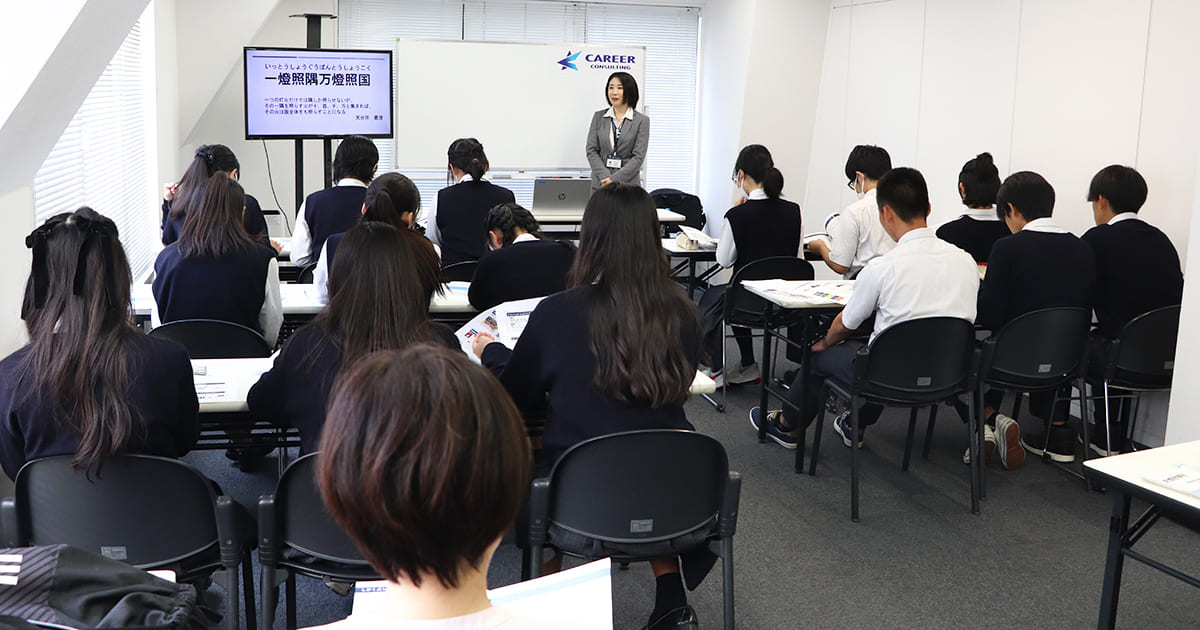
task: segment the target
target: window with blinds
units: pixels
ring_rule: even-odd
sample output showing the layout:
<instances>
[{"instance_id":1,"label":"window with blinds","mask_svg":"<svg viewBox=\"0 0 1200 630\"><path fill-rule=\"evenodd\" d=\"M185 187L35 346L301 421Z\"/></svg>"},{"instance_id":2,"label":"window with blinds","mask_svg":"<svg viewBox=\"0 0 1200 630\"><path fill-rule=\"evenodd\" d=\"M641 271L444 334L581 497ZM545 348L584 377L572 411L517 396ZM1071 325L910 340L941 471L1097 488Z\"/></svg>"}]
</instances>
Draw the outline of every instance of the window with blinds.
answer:
<instances>
[{"instance_id":1,"label":"window with blinds","mask_svg":"<svg viewBox=\"0 0 1200 630\"><path fill-rule=\"evenodd\" d=\"M34 183L35 212L37 225L56 214L73 211L85 204L116 222L135 279L140 278L150 269L159 248L158 192L154 177L156 163L152 2L118 50L37 172Z\"/></svg>"},{"instance_id":2,"label":"window with blinds","mask_svg":"<svg viewBox=\"0 0 1200 630\"><path fill-rule=\"evenodd\" d=\"M339 0L339 46L346 48L392 49L396 38L458 39L475 41L548 42L646 46L646 83L654 88L644 91L640 107L653 117L653 132L647 158L647 189L667 187L691 191L695 190L696 121L700 12L698 8L621 5L596 3L502 0ZM431 194L444 185L445 172L406 172L420 186L424 208L431 205ZM532 194L532 182L507 179L500 183L512 189L521 203L529 205ZM380 140L380 164L393 165L391 140Z\"/></svg>"}]
</instances>

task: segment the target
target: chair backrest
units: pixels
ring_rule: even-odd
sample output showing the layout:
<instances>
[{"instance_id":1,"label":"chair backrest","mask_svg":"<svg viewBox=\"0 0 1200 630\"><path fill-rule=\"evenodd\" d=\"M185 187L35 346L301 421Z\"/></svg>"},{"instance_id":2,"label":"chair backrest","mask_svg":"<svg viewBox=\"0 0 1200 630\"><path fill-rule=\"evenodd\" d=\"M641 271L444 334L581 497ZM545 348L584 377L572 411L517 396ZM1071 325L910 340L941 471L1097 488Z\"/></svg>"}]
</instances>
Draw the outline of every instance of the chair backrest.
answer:
<instances>
[{"instance_id":1,"label":"chair backrest","mask_svg":"<svg viewBox=\"0 0 1200 630\"><path fill-rule=\"evenodd\" d=\"M967 388L975 344L974 328L972 323L963 319L950 317L933 317L904 321L883 331L867 346L860 350L855 366L855 390L881 400L900 402L941 401Z\"/></svg>"},{"instance_id":2,"label":"chair backrest","mask_svg":"<svg viewBox=\"0 0 1200 630\"><path fill-rule=\"evenodd\" d=\"M478 261L463 261L443 267L442 271L443 281L448 282L458 281L465 282L471 282L474 276Z\"/></svg>"},{"instance_id":3,"label":"chair backrest","mask_svg":"<svg viewBox=\"0 0 1200 630\"><path fill-rule=\"evenodd\" d=\"M256 331L235 323L217 320L203 319L189 319L171 322L152 329L149 334L174 340L184 345L191 359L237 358L251 358L270 357L272 350L262 335Z\"/></svg>"},{"instance_id":4,"label":"chair backrest","mask_svg":"<svg viewBox=\"0 0 1200 630\"><path fill-rule=\"evenodd\" d=\"M314 280L314 275L315 269L318 263L314 262L305 265L301 267L294 282L297 284L313 284Z\"/></svg>"},{"instance_id":5,"label":"chair backrest","mask_svg":"<svg viewBox=\"0 0 1200 630\"><path fill-rule=\"evenodd\" d=\"M1109 357L1110 364L1105 368L1111 382L1137 388L1162 389L1171 387L1181 306L1174 305L1156 309L1136 317L1127 323L1114 343L1115 348Z\"/></svg>"},{"instance_id":6,"label":"chair backrest","mask_svg":"<svg viewBox=\"0 0 1200 630\"><path fill-rule=\"evenodd\" d=\"M727 322L752 325L760 325L767 308L767 301L751 293L741 286L742 282L748 280L782 279L787 280L814 280L814 269L809 262L793 256L781 256L761 259L744 265L731 279L725 298L725 318Z\"/></svg>"},{"instance_id":7,"label":"chair backrest","mask_svg":"<svg viewBox=\"0 0 1200 630\"><path fill-rule=\"evenodd\" d=\"M1090 310L1081 308L1048 308L1029 312L1015 318L984 343L980 371L980 380L999 385L1005 384L1033 389L1051 388L1077 375L1082 366L1087 347L1091 316Z\"/></svg>"},{"instance_id":8,"label":"chair backrest","mask_svg":"<svg viewBox=\"0 0 1200 630\"><path fill-rule=\"evenodd\" d=\"M15 482L16 532L7 533L19 546L67 544L104 556L144 568L169 565L217 547L219 539L215 507L216 497L212 483L193 467L174 459L144 455L121 455L107 458L97 474L88 475L72 468L72 456L59 456L30 461L22 467Z\"/></svg>"},{"instance_id":9,"label":"chair backrest","mask_svg":"<svg viewBox=\"0 0 1200 630\"><path fill-rule=\"evenodd\" d=\"M276 526L281 543L316 558L353 565L369 566L350 537L335 521L325 505L316 482L317 452L300 458L288 466L278 482L275 493Z\"/></svg>"},{"instance_id":10,"label":"chair backrest","mask_svg":"<svg viewBox=\"0 0 1200 630\"><path fill-rule=\"evenodd\" d=\"M667 188L655 189L650 194L657 208L664 208L683 215L685 219L682 224L701 230L706 224L707 220L699 197L676 189Z\"/></svg>"},{"instance_id":11,"label":"chair backrest","mask_svg":"<svg viewBox=\"0 0 1200 630\"><path fill-rule=\"evenodd\" d=\"M722 507L729 468L725 450L716 439L696 432L677 430L649 430L620 433L587 440L567 450L559 459L550 474L550 522L561 528L596 540L626 543L658 542L672 539L712 524Z\"/></svg>"}]
</instances>

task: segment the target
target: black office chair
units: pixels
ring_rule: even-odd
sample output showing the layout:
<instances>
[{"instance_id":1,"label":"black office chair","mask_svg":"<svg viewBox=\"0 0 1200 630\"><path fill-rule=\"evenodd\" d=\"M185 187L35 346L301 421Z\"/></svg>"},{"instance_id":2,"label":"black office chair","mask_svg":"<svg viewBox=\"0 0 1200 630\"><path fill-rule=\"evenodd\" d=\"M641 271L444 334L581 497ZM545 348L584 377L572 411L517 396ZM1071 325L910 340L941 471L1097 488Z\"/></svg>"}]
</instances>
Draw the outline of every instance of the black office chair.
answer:
<instances>
[{"instance_id":1,"label":"black office chair","mask_svg":"<svg viewBox=\"0 0 1200 630\"><path fill-rule=\"evenodd\" d=\"M1092 369L1087 381L1102 388L1102 393L1087 398L1104 401L1106 452L1112 454L1110 402L1113 398L1134 400L1134 407L1130 410L1126 437L1132 445L1133 428L1142 392L1171 390L1181 306L1175 305L1153 310L1136 317L1125 325L1116 339L1107 340L1103 364ZM1126 393L1113 394L1110 389L1121 390ZM1085 453L1089 450L1085 436ZM1088 422L1085 415L1084 426Z\"/></svg>"},{"instance_id":2,"label":"black office chair","mask_svg":"<svg viewBox=\"0 0 1200 630\"><path fill-rule=\"evenodd\" d=\"M305 265L300 268L294 281L295 284L314 284L314 273L318 263L316 261Z\"/></svg>"},{"instance_id":3,"label":"black office chair","mask_svg":"<svg viewBox=\"0 0 1200 630\"><path fill-rule=\"evenodd\" d=\"M262 603L261 628L272 628L281 571L284 575L286 628L293 630L297 627L295 574L347 582L382 579L362 557L356 545L333 519L322 500L315 478L317 454L313 453L296 460L285 470L278 483L274 495L265 495L259 499L259 561L262 566L260 584Z\"/></svg>"},{"instance_id":4,"label":"black office chair","mask_svg":"<svg viewBox=\"0 0 1200 630\"><path fill-rule=\"evenodd\" d=\"M442 274L444 282L453 282L455 281L468 282L472 281L479 261L463 261L443 267Z\"/></svg>"},{"instance_id":5,"label":"black office chair","mask_svg":"<svg viewBox=\"0 0 1200 630\"><path fill-rule=\"evenodd\" d=\"M144 569L168 569L176 571L178 582L193 582L220 572L228 603L225 627L235 630L239 627L237 596L239 585L238 565L243 571L243 590L248 629L256 628L249 546L253 539L243 541L237 526L236 504L227 496L217 496L212 483L193 467L174 459L144 455L122 455L106 458L99 472L89 475L72 467L73 456L65 455L30 461L21 468L15 482L15 496L0 501L0 515L9 547L67 544Z\"/></svg>"},{"instance_id":6,"label":"black office chair","mask_svg":"<svg viewBox=\"0 0 1200 630\"><path fill-rule=\"evenodd\" d=\"M856 438L861 435L858 413L862 403L911 408L903 468L907 472L918 408L933 407L954 396L970 393L973 399L967 428L971 454L971 513L979 514L979 481L981 477L982 457L979 450L981 443L978 414L972 379L975 338L973 324L966 320L949 317L934 317L905 321L882 331L873 342L859 349L854 365L854 379L849 384L829 377L823 384L822 402L832 393L848 403L852 430ZM851 448L851 519L859 521L859 497L858 440L854 439ZM826 407L823 403L817 421L809 473L814 475L818 459Z\"/></svg>"},{"instance_id":7,"label":"black office chair","mask_svg":"<svg viewBox=\"0 0 1200 630\"><path fill-rule=\"evenodd\" d=\"M585 441L565 451L547 477L533 481L530 499L530 531L522 578L538 577L543 548L548 545L568 555L592 560L605 557L621 562L644 561L693 551L719 540L723 572L725 629L734 629L732 537L736 530L740 490L740 475L729 470L726 452L718 441L700 433L672 430L648 430L614 434Z\"/></svg>"},{"instance_id":8,"label":"black office chair","mask_svg":"<svg viewBox=\"0 0 1200 630\"><path fill-rule=\"evenodd\" d=\"M703 211L703 207L699 197L676 189L668 188L661 188L650 192L651 197L655 204L656 208L663 208L682 215L686 218L681 224L701 230L706 224L707 218ZM676 224L665 224L663 230L665 235L675 234L681 231Z\"/></svg>"},{"instance_id":9,"label":"black office chair","mask_svg":"<svg viewBox=\"0 0 1200 630\"><path fill-rule=\"evenodd\" d=\"M272 350L262 335L256 331L235 323L217 320L203 319L176 320L152 329L150 335L171 339L184 345L191 359L237 358L255 358L268 357L272 354Z\"/></svg>"},{"instance_id":10,"label":"black office chair","mask_svg":"<svg viewBox=\"0 0 1200 630\"><path fill-rule=\"evenodd\" d=\"M742 282L748 280L780 279L789 280L812 280L814 276L813 266L803 259L787 256L764 258L747 264L735 273L727 287L725 295L722 333L727 339L730 335L725 334L725 326L736 326L754 329L762 329L769 326L776 327L800 321L806 314L796 311L787 312L777 311L773 322L766 319L769 306L767 301L751 293L742 286ZM726 388L722 388L721 402L717 403L707 394L702 395L721 412L725 412L727 400ZM720 369L724 371L727 361L725 343L722 343L722 355L720 359ZM766 373L761 378L770 378Z\"/></svg>"}]
</instances>

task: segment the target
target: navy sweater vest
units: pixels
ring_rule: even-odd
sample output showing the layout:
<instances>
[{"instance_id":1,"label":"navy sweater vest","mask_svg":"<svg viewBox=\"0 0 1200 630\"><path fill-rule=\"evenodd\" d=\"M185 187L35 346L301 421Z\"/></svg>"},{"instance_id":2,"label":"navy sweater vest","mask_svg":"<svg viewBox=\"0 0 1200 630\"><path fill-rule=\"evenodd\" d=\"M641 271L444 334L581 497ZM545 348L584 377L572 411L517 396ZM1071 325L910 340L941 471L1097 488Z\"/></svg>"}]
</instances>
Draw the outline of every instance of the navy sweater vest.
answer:
<instances>
[{"instance_id":1,"label":"navy sweater vest","mask_svg":"<svg viewBox=\"0 0 1200 630\"><path fill-rule=\"evenodd\" d=\"M163 249L156 260L153 291L159 315L163 323L184 319L213 319L237 323L262 333L259 315L263 307L269 262L274 258L274 250L265 245L257 244L219 259L194 257L184 258L179 251L179 244L175 243Z\"/></svg>"},{"instance_id":2,"label":"navy sweater vest","mask_svg":"<svg viewBox=\"0 0 1200 630\"><path fill-rule=\"evenodd\" d=\"M515 201L514 194L509 190L486 181L468 181L439 190L436 219L444 266L460 262L480 259L486 250L487 235L483 225L489 210L496 205Z\"/></svg>"},{"instance_id":3,"label":"navy sweater vest","mask_svg":"<svg viewBox=\"0 0 1200 630\"><path fill-rule=\"evenodd\" d=\"M964 216L938 227L936 233L937 237L956 246L972 255L977 263L988 263L991 250L995 242L1012 234L1004 222L979 220Z\"/></svg>"},{"instance_id":4,"label":"navy sweater vest","mask_svg":"<svg viewBox=\"0 0 1200 630\"><path fill-rule=\"evenodd\" d=\"M311 237L310 255L311 261L315 262L323 244L330 235L347 231L361 219L366 188L359 186L336 186L311 194L306 198L304 214Z\"/></svg>"},{"instance_id":5,"label":"navy sweater vest","mask_svg":"<svg viewBox=\"0 0 1200 630\"><path fill-rule=\"evenodd\" d=\"M250 236L257 239L267 241L268 227L261 206L253 196L247 194L245 200L245 210L243 218L243 225ZM184 218L174 219L170 218L170 202L164 200L162 206L163 219L162 224L162 241L164 245L169 245L177 241L181 235Z\"/></svg>"},{"instance_id":6,"label":"navy sweater vest","mask_svg":"<svg viewBox=\"0 0 1200 630\"><path fill-rule=\"evenodd\" d=\"M801 240L801 211L796 203L780 199L756 199L747 201L728 211L725 216L730 225L737 252L734 268L735 273L747 264L765 258L779 256L797 257Z\"/></svg>"}]
</instances>

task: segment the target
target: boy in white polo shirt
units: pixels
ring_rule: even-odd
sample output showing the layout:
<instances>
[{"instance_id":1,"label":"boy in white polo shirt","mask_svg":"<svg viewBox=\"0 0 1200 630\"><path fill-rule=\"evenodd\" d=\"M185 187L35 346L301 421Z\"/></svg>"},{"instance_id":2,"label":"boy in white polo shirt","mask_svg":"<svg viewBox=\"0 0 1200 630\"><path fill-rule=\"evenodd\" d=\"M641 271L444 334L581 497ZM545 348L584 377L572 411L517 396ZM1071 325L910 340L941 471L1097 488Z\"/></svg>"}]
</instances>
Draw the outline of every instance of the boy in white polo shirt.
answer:
<instances>
[{"instance_id":1,"label":"boy in white polo shirt","mask_svg":"<svg viewBox=\"0 0 1200 630\"><path fill-rule=\"evenodd\" d=\"M858 145L851 152L844 167L848 181L847 186L854 190L859 199L826 224L830 242L818 239L809 243L808 248L821 256L829 268L848 279L855 278L868 261L889 251L896 245L880 224L876 194L876 188L880 179L892 167L889 153L881 147L867 145Z\"/></svg>"},{"instance_id":2,"label":"boy in white polo shirt","mask_svg":"<svg viewBox=\"0 0 1200 630\"><path fill-rule=\"evenodd\" d=\"M881 177L877 188L878 222L896 245L891 251L872 260L859 275L852 294L843 311L836 316L826 336L813 345L811 373L806 380L803 370L799 370L789 393L789 402L804 405L801 410L771 411L768 415L768 435L785 448L796 448L796 439L790 433L811 423L823 402L820 398L823 382L828 376L850 383L854 373L853 363L863 342L845 339L874 314L875 324L871 339L890 326L913 319L946 316L974 322L979 281L976 264L971 256L962 250L937 238L926 222L930 207L927 185L919 171L909 168L896 168ZM882 410L879 405L867 404L862 407L859 415L862 432L877 420ZM834 421L834 428L848 447L855 438L845 413ZM756 407L750 411L751 422L756 428L760 422L760 409ZM862 444L861 432L857 439Z\"/></svg>"}]
</instances>

